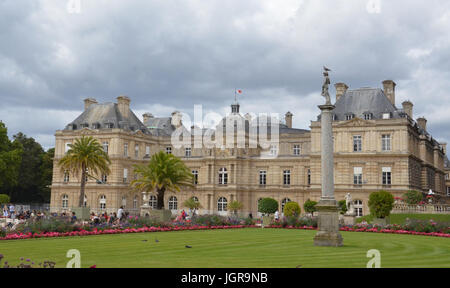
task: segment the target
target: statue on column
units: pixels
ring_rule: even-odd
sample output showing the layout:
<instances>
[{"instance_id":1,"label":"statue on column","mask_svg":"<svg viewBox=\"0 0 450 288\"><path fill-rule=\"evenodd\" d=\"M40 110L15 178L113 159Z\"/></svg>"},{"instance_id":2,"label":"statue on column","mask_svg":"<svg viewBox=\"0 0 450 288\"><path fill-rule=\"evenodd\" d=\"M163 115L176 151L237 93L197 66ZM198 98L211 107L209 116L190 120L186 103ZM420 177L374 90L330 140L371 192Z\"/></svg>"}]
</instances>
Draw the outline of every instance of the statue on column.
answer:
<instances>
[{"instance_id":1,"label":"statue on column","mask_svg":"<svg viewBox=\"0 0 450 288\"><path fill-rule=\"evenodd\" d=\"M331 71L330 69L324 66L324 70L323 74L325 78L324 83L322 87L322 93L321 95L326 98L326 105L332 105L329 93L329 86L331 82L330 81L328 72Z\"/></svg>"}]
</instances>

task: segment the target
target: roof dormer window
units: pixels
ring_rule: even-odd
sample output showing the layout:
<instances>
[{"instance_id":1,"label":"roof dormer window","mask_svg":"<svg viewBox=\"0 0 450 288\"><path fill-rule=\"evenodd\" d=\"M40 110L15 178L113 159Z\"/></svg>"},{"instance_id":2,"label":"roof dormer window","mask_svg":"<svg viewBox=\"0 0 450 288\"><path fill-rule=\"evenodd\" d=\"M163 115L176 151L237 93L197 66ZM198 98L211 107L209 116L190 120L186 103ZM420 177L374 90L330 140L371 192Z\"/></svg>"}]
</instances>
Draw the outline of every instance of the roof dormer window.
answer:
<instances>
[{"instance_id":1,"label":"roof dormer window","mask_svg":"<svg viewBox=\"0 0 450 288\"><path fill-rule=\"evenodd\" d=\"M347 121L348 120L352 120L353 119L355 115L353 113L349 113L345 115Z\"/></svg>"},{"instance_id":2,"label":"roof dormer window","mask_svg":"<svg viewBox=\"0 0 450 288\"><path fill-rule=\"evenodd\" d=\"M382 119L391 119L391 113L387 112L388 113L383 113L382 115Z\"/></svg>"},{"instance_id":3,"label":"roof dormer window","mask_svg":"<svg viewBox=\"0 0 450 288\"><path fill-rule=\"evenodd\" d=\"M373 118L373 114L369 112L365 112L364 115L364 120L372 120Z\"/></svg>"},{"instance_id":4,"label":"roof dormer window","mask_svg":"<svg viewBox=\"0 0 450 288\"><path fill-rule=\"evenodd\" d=\"M114 128L114 124L112 123L105 123L105 127L110 129Z\"/></svg>"},{"instance_id":5,"label":"roof dormer window","mask_svg":"<svg viewBox=\"0 0 450 288\"><path fill-rule=\"evenodd\" d=\"M89 124L87 123L83 123L79 125L81 126L79 127L84 128L89 128Z\"/></svg>"},{"instance_id":6,"label":"roof dormer window","mask_svg":"<svg viewBox=\"0 0 450 288\"><path fill-rule=\"evenodd\" d=\"M100 129L101 126L100 123L95 123L92 125L93 129Z\"/></svg>"}]
</instances>

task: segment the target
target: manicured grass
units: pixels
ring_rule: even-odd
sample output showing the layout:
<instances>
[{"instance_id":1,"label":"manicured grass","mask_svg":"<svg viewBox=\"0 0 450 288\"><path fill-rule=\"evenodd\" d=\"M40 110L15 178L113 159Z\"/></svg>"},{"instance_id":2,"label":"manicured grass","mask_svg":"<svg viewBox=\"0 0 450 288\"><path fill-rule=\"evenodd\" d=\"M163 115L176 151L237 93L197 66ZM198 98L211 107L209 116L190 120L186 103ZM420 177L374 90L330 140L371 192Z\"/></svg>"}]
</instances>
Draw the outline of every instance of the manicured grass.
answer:
<instances>
[{"instance_id":1,"label":"manicured grass","mask_svg":"<svg viewBox=\"0 0 450 288\"><path fill-rule=\"evenodd\" d=\"M390 217L390 223L393 224L401 224L399 225L405 224L406 218L412 219L425 220L432 220L442 222L449 222L450 224L450 214L391 214ZM372 223L371 222L373 218L369 215L367 215L357 220L357 222L361 222L363 219L370 223Z\"/></svg>"},{"instance_id":2,"label":"manicured grass","mask_svg":"<svg viewBox=\"0 0 450 288\"><path fill-rule=\"evenodd\" d=\"M369 249L378 249L381 253L381 266L385 268L390 267L450 267L450 239L421 236L367 233L343 232L345 247L313 247L313 238L316 231L280 229L247 228L243 229L191 231L124 234L77 237L0 241L0 254L4 254L5 260L18 265L20 257L29 258L37 263L44 260L56 261L58 267L64 267L69 260L66 256L68 249L78 249L81 253L81 267L89 267L96 264L98 268L105 267L216 267L249 267L289 267L294 268L299 265L304 268L319 267L346 267L365 268L369 259L365 256ZM193 248L185 248L186 244Z\"/></svg>"}]
</instances>

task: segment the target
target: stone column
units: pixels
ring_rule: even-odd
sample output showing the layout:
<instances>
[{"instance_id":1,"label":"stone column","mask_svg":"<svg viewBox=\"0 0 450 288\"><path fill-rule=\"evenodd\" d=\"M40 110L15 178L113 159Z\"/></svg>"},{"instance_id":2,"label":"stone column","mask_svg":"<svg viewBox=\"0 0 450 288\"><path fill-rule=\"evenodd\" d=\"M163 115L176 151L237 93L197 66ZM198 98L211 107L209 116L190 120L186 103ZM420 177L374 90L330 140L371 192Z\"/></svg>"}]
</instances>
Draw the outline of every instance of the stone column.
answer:
<instances>
[{"instance_id":1,"label":"stone column","mask_svg":"<svg viewBox=\"0 0 450 288\"><path fill-rule=\"evenodd\" d=\"M321 166L322 196L317 206L318 214L318 231L314 238L314 246L343 246L343 239L339 231L339 222L338 205L334 195L334 159L332 125L334 105L319 105L321 112Z\"/></svg>"}]
</instances>

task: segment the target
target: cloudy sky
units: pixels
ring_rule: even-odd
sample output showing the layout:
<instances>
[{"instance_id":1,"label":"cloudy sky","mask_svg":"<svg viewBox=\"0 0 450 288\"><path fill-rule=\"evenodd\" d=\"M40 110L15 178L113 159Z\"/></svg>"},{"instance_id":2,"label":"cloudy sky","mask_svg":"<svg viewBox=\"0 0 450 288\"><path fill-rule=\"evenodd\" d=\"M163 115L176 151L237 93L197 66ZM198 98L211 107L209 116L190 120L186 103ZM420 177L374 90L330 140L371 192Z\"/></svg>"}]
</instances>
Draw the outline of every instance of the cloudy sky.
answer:
<instances>
[{"instance_id":1,"label":"cloudy sky","mask_svg":"<svg viewBox=\"0 0 450 288\"><path fill-rule=\"evenodd\" d=\"M73 0L0 0L0 118L8 127L10 136L20 131L36 139L46 148L54 146L54 133L76 118L83 110L83 99L91 97L101 102L113 102L121 94L128 95L132 101L131 105L137 116L149 111L157 116L168 116L174 110L192 113L194 104L202 104L204 112L213 111L223 114L234 99L234 88L242 89L244 93L240 98L241 112L274 112L283 114L289 110L294 114L294 126L306 129L318 113L317 105L324 102L320 95L323 65L332 68L331 82L345 82L350 88L369 87L382 87L382 80L391 79L397 82L397 107L406 99L413 101L415 117L424 116L428 119L429 130L437 140L450 142L450 0L282 0ZM77 1L82 5L78 11Z\"/></svg>"}]
</instances>

